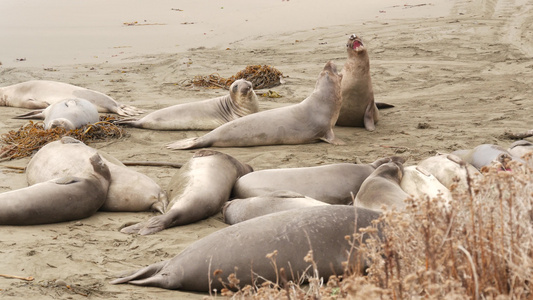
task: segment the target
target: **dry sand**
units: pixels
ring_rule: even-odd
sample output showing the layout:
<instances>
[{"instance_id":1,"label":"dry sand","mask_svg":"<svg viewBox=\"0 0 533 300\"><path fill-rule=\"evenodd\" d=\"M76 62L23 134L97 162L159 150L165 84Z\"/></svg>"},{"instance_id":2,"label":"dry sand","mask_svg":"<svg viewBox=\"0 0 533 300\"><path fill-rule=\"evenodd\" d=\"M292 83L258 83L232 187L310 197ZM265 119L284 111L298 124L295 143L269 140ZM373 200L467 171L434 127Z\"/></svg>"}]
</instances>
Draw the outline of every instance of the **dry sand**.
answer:
<instances>
[{"instance_id":1,"label":"dry sand","mask_svg":"<svg viewBox=\"0 0 533 300\"><path fill-rule=\"evenodd\" d=\"M347 143L344 147L322 143L305 145L218 149L258 169L298 167L353 161L357 158L366 163L385 156L400 155L409 159L407 164L413 164L430 155L490 143L506 146L513 142L502 137L505 131L520 132L531 129L533 124L530 120L533 79L533 3L523 0L477 1L457 0L448 6L437 2L403 2L383 1L374 13L364 18L336 18L348 12L340 7L327 17L341 22L303 28L287 26L280 32L261 32L243 29L233 37L222 24L215 35L223 34L228 44L211 43L209 39L191 41L194 47L168 49L168 41L162 41L161 49L171 54L157 54L157 44L150 49L125 48L129 52L113 57L116 48L106 48L94 62L68 53L49 58L20 53L28 61L18 62L0 52L0 86L32 79L48 79L68 82L104 92L118 100L150 111L178 103L204 99L224 94L224 90L184 89L180 83L197 75L206 75L216 72L227 77L252 64L269 64L281 70L287 76L285 85L274 88L283 98L276 99L260 98L262 110L299 102L311 93L318 73L328 59L342 66L345 59L344 44L351 33L361 34L369 50L376 101L394 104L395 108L383 110L375 132L369 132L361 128L334 128L336 135ZM0 274L36 277L32 282L0 278L0 298L5 299L84 299L86 294L92 299L141 299L200 298L205 295L126 285L108 285L109 280L119 273L173 257L189 244L225 226L219 216L198 223L166 230L151 236L128 236L117 231L123 223L148 219L153 213L98 213L88 219L52 225L19 227L5 226L0 227ZM122 160L153 160L186 162L194 151L169 151L163 145L178 139L201 135L205 132L162 132L128 128L129 136L123 139L90 144ZM27 186L24 175L5 166L26 166L29 158L0 163L0 192ZM1 107L0 112L0 133L18 129L26 121L10 119L26 109ZM134 167L165 187L176 170L168 168ZM164 30L172 25L120 27L120 30ZM278 2L265 11L274 16L282 5L301 5L300 1ZM39 45L33 45L32 53L39 53ZM9 42L4 37L2 51ZM233 7L233 19L239 12ZM168 4L167 9L179 7ZM147 23L160 21L151 18Z\"/></svg>"}]
</instances>

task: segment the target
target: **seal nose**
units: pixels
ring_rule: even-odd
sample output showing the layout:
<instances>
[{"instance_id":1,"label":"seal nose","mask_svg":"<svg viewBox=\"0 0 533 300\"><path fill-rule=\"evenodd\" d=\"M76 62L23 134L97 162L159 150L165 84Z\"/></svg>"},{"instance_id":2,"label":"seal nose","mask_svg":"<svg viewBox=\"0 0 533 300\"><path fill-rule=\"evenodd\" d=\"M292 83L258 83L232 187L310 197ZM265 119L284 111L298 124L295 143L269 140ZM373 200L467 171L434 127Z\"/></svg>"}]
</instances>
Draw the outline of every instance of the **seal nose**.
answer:
<instances>
[{"instance_id":1,"label":"seal nose","mask_svg":"<svg viewBox=\"0 0 533 300\"><path fill-rule=\"evenodd\" d=\"M352 40L353 40L357 39L357 35L356 34L352 34L349 39Z\"/></svg>"}]
</instances>

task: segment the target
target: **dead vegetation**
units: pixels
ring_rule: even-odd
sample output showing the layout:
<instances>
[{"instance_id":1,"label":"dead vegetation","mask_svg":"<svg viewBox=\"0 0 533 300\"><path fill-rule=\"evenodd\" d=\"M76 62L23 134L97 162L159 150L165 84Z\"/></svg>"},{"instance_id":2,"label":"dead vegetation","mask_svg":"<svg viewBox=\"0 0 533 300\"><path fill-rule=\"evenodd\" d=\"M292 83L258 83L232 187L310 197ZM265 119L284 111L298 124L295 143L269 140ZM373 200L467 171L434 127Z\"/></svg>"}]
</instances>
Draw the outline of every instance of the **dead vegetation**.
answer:
<instances>
[{"instance_id":1,"label":"dead vegetation","mask_svg":"<svg viewBox=\"0 0 533 300\"><path fill-rule=\"evenodd\" d=\"M207 76L195 76L191 81L186 83L186 85L191 85L196 87L219 88L229 89L229 88L233 82L239 79L244 79L250 81L253 85L253 89L265 89L274 87L281 84L283 76L282 72L271 66L265 65L248 65L247 67L229 78L223 78L217 72Z\"/></svg>"},{"instance_id":2,"label":"dead vegetation","mask_svg":"<svg viewBox=\"0 0 533 300\"><path fill-rule=\"evenodd\" d=\"M285 282L282 269L277 283L268 282L258 287L246 286L235 292L225 289L221 295L237 299L475 299L531 299L533 295L533 212L532 198L533 194L533 162L526 166L512 165L512 171L504 171L500 164L482 170L483 178L471 178L467 190L452 189L453 201L447 205L443 199L408 199L407 209L401 212L387 211L377 220L374 227L364 229L350 237L351 241L359 240L363 232L372 237L356 249L372 262L365 276L348 272L342 277L333 276L325 283L317 276L308 279L309 284ZM382 227L381 238L376 233L376 225ZM306 257L312 269L314 263L311 257ZM228 283L236 283L235 278L228 278Z\"/></svg>"},{"instance_id":3,"label":"dead vegetation","mask_svg":"<svg viewBox=\"0 0 533 300\"><path fill-rule=\"evenodd\" d=\"M117 117L110 115L105 116L101 116L99 122L92 124L86 125L81 128L72 130L68 130L58 127L46 130L45 131L43 122L35 122L31 121L16 131L12 130L0 137L0 161L4 161L14 159L26 157L30 155L48 143L60 139L64 136L70 136L79 140L85 143L92 141L103 140L110 138L120 138L125 134L123 129L111 123Z\"/></svg>"}]
</instances>

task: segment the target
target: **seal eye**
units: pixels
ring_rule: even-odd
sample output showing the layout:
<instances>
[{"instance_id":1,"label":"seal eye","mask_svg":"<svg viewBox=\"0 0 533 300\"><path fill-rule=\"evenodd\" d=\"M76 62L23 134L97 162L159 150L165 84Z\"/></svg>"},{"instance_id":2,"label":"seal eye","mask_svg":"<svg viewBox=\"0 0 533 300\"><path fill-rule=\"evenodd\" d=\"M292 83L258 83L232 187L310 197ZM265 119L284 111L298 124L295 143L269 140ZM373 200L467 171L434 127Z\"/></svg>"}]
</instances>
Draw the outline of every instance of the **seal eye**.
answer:
<instances>
[{"instance_id":1,"label":"seal eye","mask_svg":"<svg viewBox=\"0 0 533 300\"><path fill-rule=\"evenodd\" d=\"M237 84L233 86L232 91L233 93L237 93L238 89L238 85Z\"/></svg>"}]
</instances>

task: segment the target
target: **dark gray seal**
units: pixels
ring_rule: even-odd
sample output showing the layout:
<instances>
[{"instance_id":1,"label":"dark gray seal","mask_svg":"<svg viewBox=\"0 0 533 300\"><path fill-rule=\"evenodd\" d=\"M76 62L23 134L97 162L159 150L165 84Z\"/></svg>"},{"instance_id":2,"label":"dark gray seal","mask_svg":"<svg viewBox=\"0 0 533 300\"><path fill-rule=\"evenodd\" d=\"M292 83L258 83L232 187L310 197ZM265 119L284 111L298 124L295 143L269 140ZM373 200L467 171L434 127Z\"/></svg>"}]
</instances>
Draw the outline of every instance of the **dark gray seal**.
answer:
<instances>
[{"instance_id":1,"label":"dark gray seal","mask_svg":"<svg viewBox=\"0 0 533 300\"><path fill-rule=\"evenodd\" d=\"M378 212L350 206L336 205L327 205L286 211L267 215L239 223L220 230L192 244L172 259L156 263L134 272L130 275L114 280L111 284L127 283L138 285L202 292L209 292L210 288L220 291L223 287L218 278L225 280L230 274L235 272L241 286L249 285L260 286L265 279L275 282L281 267L286 271L288 279L297 282L299 278L292 278L291 274L297 277L306 275L313 276L313 269L310 262L303 261L310 249L320 277L326 280L332 275L344 274L345 269L343 262L349 261L349 269L365 269L365 259L357 250L357 240L354 247L344 238L351 235L357 230L370 226L372 221L379 217ZM272 261L265 255L277 251L275 258L277 269L272 266ZM362 241L366 240L368 235L364 233Z\"/></svg>"},{"instance_id":2,"label":"dark gray seal","mask_svg":"<svg viewBox=\"0 0 533 300\"><path fill-rule=\"evenodd\" d=\"M0 194L0 225L30 225L54 223L82 219L91 216L100 208L105 201L110 179L110 171L98 154L94 154L89 160L92 169L75 176L68 176L48 181L20 189Z\"/></svg>"},{"instance_id":3,"label":"dark gray seal","mask_svg":"<svg viewBox=\"0 0 533 300\"><path fill-rule=\"evenodd\" d=\"M252 171L251 167L226 154L216 151L204 149L199 151L174 175L169 184L168 190L170 201L168 208L163 215L153 217L146 221L121 229L122 233L137 233L143 235L152 234L171 227L193 223L218 213L229 198L232 188L237 178Z\"/></svg>"}]
</instances>

